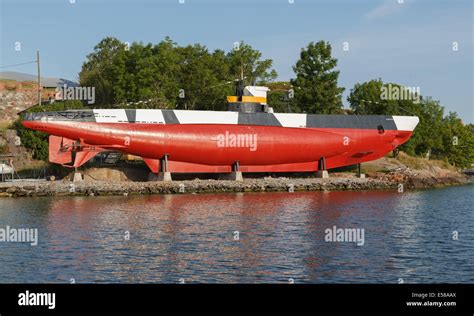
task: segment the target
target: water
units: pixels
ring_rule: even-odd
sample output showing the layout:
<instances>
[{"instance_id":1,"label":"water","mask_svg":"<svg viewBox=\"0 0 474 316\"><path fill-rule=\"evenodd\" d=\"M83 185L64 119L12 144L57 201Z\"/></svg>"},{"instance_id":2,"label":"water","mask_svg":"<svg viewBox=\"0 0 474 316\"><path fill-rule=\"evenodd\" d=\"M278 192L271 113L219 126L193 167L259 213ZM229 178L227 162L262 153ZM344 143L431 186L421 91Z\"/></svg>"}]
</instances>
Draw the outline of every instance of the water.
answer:
<instances>
[{"instance_id":1,"label":"water","mask_svg":"<svg viewBox=\"0 0 474 316\"><path fill-rule=\"evenodd\" d=\"M470 283L474 282L474 212L472 201L474 185L460 187L399 193L395 192L321 192L178 195L137 196L133 197L67 197L0 199L0 226L39 228L39 242L37 246L21 243L0 242L0 283L24 282L28 283L69 282L73 279L78 283L102 282L147 283L207 282L220 283L288 282L292 279L297 283L398 283L402 278L404 283ZM325 230L334 226L341 228L363 228L365 232L365 244L359 247L354 243L331 243L325 241ZM453 231L458 231L459 239L453 241Z\"/></svg>"}]
</instances>

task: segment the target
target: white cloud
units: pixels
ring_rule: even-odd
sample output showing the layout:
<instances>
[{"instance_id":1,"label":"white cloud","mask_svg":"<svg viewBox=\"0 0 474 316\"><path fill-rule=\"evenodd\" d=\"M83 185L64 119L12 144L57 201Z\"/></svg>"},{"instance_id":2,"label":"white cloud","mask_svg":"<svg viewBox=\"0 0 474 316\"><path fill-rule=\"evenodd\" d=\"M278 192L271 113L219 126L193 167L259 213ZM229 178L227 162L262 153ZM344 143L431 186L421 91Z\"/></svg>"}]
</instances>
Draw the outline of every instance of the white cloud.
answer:
<instances>
[{"instance_id":1,"label":"white cloud","mask_svg":"<svg viewBox=\"0 0 474 316\"><path fill-rule=\"evenodd\" d=\"M407 0L387 0L385 2L373 9L365 15L365 18L371 20L385 17L396 13L401 11L402 10L407 6Z\"/></svg>"}]
</instances>

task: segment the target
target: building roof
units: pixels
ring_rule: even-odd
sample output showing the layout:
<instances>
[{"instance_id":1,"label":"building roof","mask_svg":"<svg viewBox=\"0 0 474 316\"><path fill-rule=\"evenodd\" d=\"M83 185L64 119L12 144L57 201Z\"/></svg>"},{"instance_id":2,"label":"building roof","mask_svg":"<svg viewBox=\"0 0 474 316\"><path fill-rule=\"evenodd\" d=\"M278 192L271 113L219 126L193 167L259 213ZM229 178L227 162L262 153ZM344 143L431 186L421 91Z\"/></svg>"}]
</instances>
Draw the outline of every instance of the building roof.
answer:
<instances>
[{"instance_id":1,"label":"building roof","mask_svg":"<svg viewBox=\"0 0 474 316\"><path fill-rule=\"evenodd\" d=\"M72 81L62 78L46 77L41 77L41 85L46 88L52 88L61 87L65 85L65 84L69 87L75 87L80 85L76 82ZM14 80L19 82L23 82L27 81L36 82L38 76L29 74L17 72L9 71L0 72L0 79L5 79Z\"/></svg>"}]
</instances>

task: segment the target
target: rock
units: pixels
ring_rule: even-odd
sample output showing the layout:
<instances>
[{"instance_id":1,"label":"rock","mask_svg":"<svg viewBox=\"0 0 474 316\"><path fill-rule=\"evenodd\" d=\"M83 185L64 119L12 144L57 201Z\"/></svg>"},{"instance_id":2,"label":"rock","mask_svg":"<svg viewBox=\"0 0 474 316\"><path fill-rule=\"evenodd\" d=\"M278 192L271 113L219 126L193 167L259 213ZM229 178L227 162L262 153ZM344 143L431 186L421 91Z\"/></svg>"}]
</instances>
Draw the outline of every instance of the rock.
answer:
<instances>
[{"instance_id":1,"label":"rock","mask_svg":"<svg viewBox=\"0 0 474 316\"><path fill-rule=\"evenodd\" d=\"M26 182L0 183L0 197L16 196L79 195L118 195L127 196L131 194L166 194L218 192L237 192L306 191L357 190L397 189L398 184L403 184L406 189L412 188L431 187L449 184L461 184L467 182L466 177L461 177L457 174L448 172L442 177L436 177L422 173L418 176L401 172L391 172L389 173L376 174L377 177L370 177L366 179L348 175L328 178L273 178L243 179L243 181L209 180L188 180L177 183L171 182L148 182L114 181L110 182L93 180L80 182L58 181L46 181L31 183Z\"/></svg>"},{"instance_id":2,"label":"rock","mask_svg":"<svg viewBox=\"0 0 474 316\"><path fill-rule=\"evenodd\" d=\"M13 186L14 187L10 187L5 191L8 193L15 193L18 189L17 187Z\"/></svg>"}]
</instances>

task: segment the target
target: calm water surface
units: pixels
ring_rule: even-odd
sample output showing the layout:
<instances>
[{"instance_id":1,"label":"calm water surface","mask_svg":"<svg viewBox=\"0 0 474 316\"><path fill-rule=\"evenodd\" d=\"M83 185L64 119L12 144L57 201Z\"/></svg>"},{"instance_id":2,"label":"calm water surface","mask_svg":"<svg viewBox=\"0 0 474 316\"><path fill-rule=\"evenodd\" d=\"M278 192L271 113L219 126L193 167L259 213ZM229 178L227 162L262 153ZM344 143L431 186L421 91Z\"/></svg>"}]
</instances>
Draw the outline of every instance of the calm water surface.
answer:
<instances>
[{"instance_id":1,"label":"calm water surface","mask_svg":"<svg viewBox=\"0 0 474 316\"><path fill-rule=\"evenodd\" d=\"M36 247L28 244L0 242L0 283L23 282L29 283L68 282L73 277L76 282L175 283L182 279L186 282L229 282L233 283L286 282L291 278L296 282L319 283L397 283L401 277L405 283L474 282L474 210L473 205L474 185L441 189L400 193L392 192L330 192L162 195L129 197L67 197L0 199L0 227L37 228L39 233L39 243ZM359 247L354 243L331 243L325 241L325 228L365 228L365 244ZM453 240L453 231L459 232L459 240ZM240 240L234 240L236 230ZM128 230L130 239L125 238Z\"/></svg>"}]
</instances>

